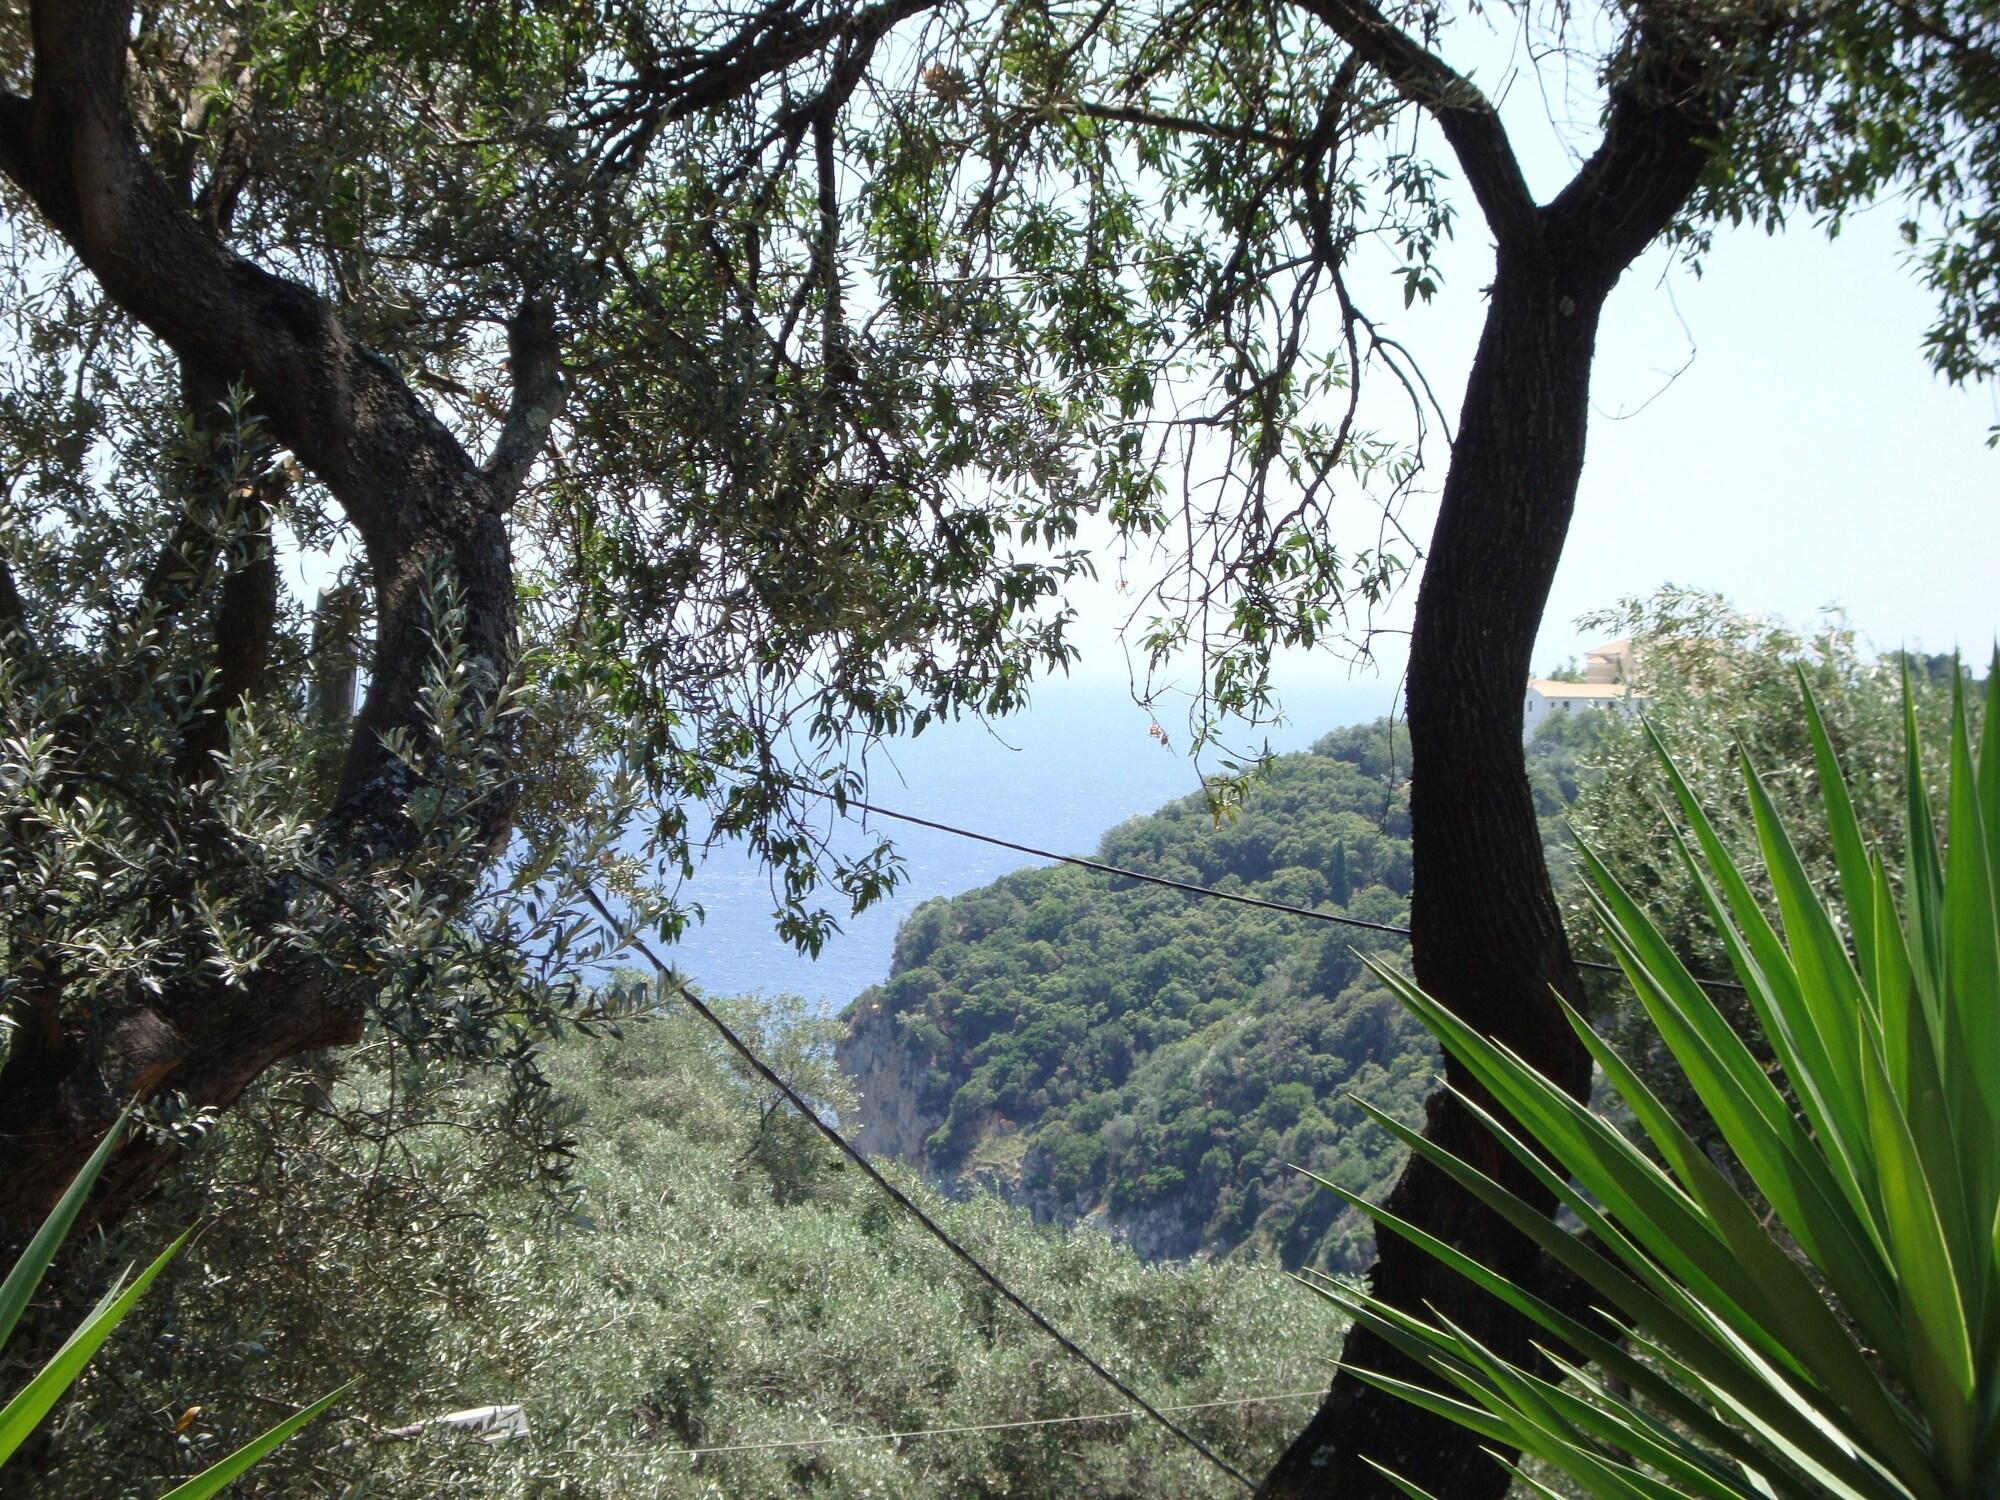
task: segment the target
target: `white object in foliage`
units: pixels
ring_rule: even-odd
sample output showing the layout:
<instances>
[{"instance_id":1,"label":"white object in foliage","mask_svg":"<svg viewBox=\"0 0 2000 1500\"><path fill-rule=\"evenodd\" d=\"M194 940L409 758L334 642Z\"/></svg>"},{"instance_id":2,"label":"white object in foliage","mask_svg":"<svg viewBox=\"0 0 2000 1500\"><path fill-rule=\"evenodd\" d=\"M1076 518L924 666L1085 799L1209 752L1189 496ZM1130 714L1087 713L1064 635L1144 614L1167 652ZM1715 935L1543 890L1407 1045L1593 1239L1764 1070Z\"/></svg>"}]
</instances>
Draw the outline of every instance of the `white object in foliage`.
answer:
<instances>
[{"instance_id":1,"label":"white object in foliage","mask_svg":"<svg viewBox=\"0 0 2000 1500\"><path fill-rule=\"evenodd\" d=\"M481 1442L494 1443L530 1436L530 1430L523 1406L510 1404L484 1406L462 1410L383 1432L384 1437L411 1439L420 1437L431 1431L444 1430L465 1436L476 1436Z\"/></svg>"}]
</instances>

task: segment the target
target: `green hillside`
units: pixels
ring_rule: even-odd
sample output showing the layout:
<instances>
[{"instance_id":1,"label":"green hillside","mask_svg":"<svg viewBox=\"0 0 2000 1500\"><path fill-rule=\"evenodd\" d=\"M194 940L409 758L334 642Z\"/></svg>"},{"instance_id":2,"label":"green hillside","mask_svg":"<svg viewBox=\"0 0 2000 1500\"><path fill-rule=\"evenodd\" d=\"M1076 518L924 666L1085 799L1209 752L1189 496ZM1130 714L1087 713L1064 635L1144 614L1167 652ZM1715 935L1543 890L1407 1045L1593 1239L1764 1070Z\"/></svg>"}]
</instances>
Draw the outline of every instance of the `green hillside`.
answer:
<instances>
[{"instance_id":1,"label":"green hillside","mask_svg":"<svg viewBox=\"0 0 2000 1500\"><path fill-rule=\"evenodd\" d=\"M88 1246L71 1301L190 1222L204 1225L199 1247L172 1266L83 1379L34 1466L11 1466L0 1494L62 1500L155 1496L270 1423L272 1409L358 1378L340 1412L273 1456L254 1481L257 1496L488 1497L824 1497L942 1496L1219 1497L1237 1490L1193 1453L1119 1414L1126 1404L964 1270L746 1072L701 1021L676 1007L611 1039L565 1038L547 1058L576 1138L563 1200L551 1203L497 1122L493 1091L411 1062L344 1070L329 1087L395 1128L392 1149L285 1105L307 1078L283 1076L120 1231ZM1208 1265L1146 1266L1104 1235L1039 1228L989 1195L951 1204L899 1171L905 1186L965 1244L1094 1353L1243 1467L1261 1473L1311 1408L1340 1320L1281 1278ZM844 1111L851 1101L826 1055L828 1025L781 1001L716 1001L736 1026L809 1093ZM385 1440L383 1430L488 1403L521 1405L531 1434L521 1441Z\"/></svg>"},{"instance_id":2,"label":"green hillside","mask_svg":"<svg viewBox=\"0 0 2000 1500\"><path fill-rule=\"evenodd\" d=\"M1364 972L1355 950L1401 949L1397 939L1059 867L1019 871L979 890L918 908L899 935L890 978L851 1005L841 1060L864 1084L863 1117L872 1123L896 1112L924 1127L921 1142L877 1140L947 1179L996 1181L1049 1218L1108 1220L1153 1257L1228 1252L1246 1244L1287 1264L1356 1269L1368 1258L1365 1227L1293 1168L1298 1165L1365 1192L1387 1187L1401 1161L1388 1136L1361 1116L1350 1093L1416 1120L1435 1068L1429 1040ZM1391 925L1404 923L1411 875L1405 750L1384 722L1330 733L1308 753L1279 758L1236 816L1218 820L1198 794L1112 829L1097 850L1100 860L1204 885ZM1537 744L1538 791L1551 814L1573 790L1574 725ZM883 1048L900 1048L897 1068L884 1068Z\"/></svg>"}]
</instances>

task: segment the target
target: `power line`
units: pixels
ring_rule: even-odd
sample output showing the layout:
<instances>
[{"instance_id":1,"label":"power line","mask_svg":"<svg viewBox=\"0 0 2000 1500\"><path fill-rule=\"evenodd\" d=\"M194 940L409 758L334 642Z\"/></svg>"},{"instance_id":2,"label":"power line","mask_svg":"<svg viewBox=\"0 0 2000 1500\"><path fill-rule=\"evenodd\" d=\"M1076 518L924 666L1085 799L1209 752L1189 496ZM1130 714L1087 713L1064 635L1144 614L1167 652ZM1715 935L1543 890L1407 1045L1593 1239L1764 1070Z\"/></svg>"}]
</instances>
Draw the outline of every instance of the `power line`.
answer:
<instances>
[{"instance_id":1,"label":"power line","mask_svg":"<svg viewBox=\"0 0 2000 1500\"><path fill-rule=\"evenodd\" d=\"M652 1450L657 1457L696 1457L762 1451L798 1449L1023 1429L1108 1420L1128 1420L1141 1413L1133 1409L1120 1410L1038 1419L1026 1419L896 1432L760 1442L664 1451ZM1325 1387L1318 1387L1311 1390L1159 1407L1162 1412L1180 1412L1239 1407L1303 1399L1324 1399Z\"/></svg>"},{"instance_id":2,"label":"power line","mask_svg":"<svg viewBox=\"0 0 2000 1500\"><path fill-rule=\"evenodd\" d=\"M889 818L1037 857L1139 882L1157 885L1192 895L1232 902L1289 915L1298 916L1408 938L1411 929L1301 907L1196 884L1078 856L1061 854L992 835L847 798L845 805L878 816Z\"/></svg>"},{"instance_id":3,"label":"power line","mask_svg":"<svg viewBox=\"0 0 2000 1500\"><path fill-rule=\"evenodd\" d=\"M714 1028L725 1041L758 1075L780 1092L799 1114L850 1159L871 1181L981 1279L1071 1355L1142 1412L1248 1490L1255 1491L1256 1484L1197 1437L1146 1400L1062 1332L1051 1321L1023 1299L878 1170L839 1130L827 1123L785 1079L775 1072L721 1017L694 993L642 940L614 917L587 880L580 885L586 901L645 959L684 1002Z\"/></svg>"},{"instance_id":4,"label":"power line","mask_svg":"<svg viewBox=\"0 0 2000 1500\"><path fill-rule=\"evenodd\" d=\"M1073 1357L1133 1404L1133 1410L883 1434L796 1440L669 1451L661 1456L687 1456L808 1447L1035 1427L1145 1415L1249 1491L1256 1483L1166 1413L1320 1396L1319 1390L1168 1407L1154 1406L1088 1353L1013 1290L886 1177L677 976L636 933L629 932L608 909L587 880L581 892L598 914L628 941L684 1003L701 1016L754 1071L781 1094L805 1120L831 1142L883 1192L975 1274ZM1218 889L1039 847L853 799L837 799L819 788L800 787L851 809L1110 876L1279 913L1409 939L1410 929ZM1578 959L1577 967L1620 972L1612 963ZM1740 989L1733 981L1702 980L1700 984Z\"/></svg>"},{"instance_id":5,"label":"power line","mask_svg":"<svg viewBox=\"0 0 2000 1500\"><path fill-rule=\"evenodd\" d=\"M1040 858L1112 876L1171 889L1190 895L1240 904L1273 912L1410 939L1413 933L1409 927L1374 922L1337 913L1307 908L1192 883L1084 857L1058 853L986 833L852 799L834 799L832 793L802 785L801 789L839 802L842 806ZM1579 968L1622 974L1620 967L1610 962L1577 958L1572 961ZM1737 981L1699 978L1695 982L1710 988L1742 990Z\"/></svg>"}]
</instances>

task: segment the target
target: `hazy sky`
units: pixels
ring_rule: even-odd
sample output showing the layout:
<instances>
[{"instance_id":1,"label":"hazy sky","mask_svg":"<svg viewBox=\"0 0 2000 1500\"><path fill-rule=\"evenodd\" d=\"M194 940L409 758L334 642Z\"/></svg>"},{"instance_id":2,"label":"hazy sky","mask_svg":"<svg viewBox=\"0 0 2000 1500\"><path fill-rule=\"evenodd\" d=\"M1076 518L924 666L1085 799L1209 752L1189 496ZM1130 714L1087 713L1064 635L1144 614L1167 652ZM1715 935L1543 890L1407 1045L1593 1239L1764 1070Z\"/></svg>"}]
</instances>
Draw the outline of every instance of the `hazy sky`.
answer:
<instances>
[{"instance_id":1,"label":"hazy sky","mask_svg":"<svg viewBox=\"0 0 2000 1500\"><path fill-rule=\"evenodd\" d=\"M2000 454L1984 445L1986 430L2000 417L1991 390L1956 390L1930 374L1919 349L1930 301L1905 267L1892 213L1879 211L1853 223L1833 242L1807 227L1776 238L1740 231L1718 246L1705 277L1633 278L1608 309L1584 482L1537 658L1567 654L1576 613L1668 580L1722 590L1746 608L1803 617L1830 603L1845 606L1862 632L1884 647L1905 643L1984 654L2000 628ZM1664 375L1684 359L1692 344L1694 363L1661 391Z\"/></svg>"},{"instance_id":2,"label":"hazy sky","mask_svg":"<svg viewBox=\"0 0 2000 1500\"><path fill-rule=\"evenodd\" d=\"M1994 391L1954 389L1931 375L1920 350L1932 303L1906 264L1895 204L1853 217L1836 241L1802 219L1775 238L1756 228L1720 233L1701 278L1661 249L1628 272L1605 311L1593 395L1594 415L1577 511L1534 659L1540 669L1573 654L1594 635L1574 628L1576 616L1668 582L1724 591L1742 608L1805 620L1827 605L1841 605L1872 643L1985 654L2000 631L2000 458L1984 441L2000 414ZM1437 302L1383 320L1416 354L1453 419L1485 306L1478 291L1491 275L1491 242L1467 200ZM1571 151L1594 140L1596 100L1583 85L1566 105L1556 84L1504 86L1508 48L1497 41L1484 59L1481 82L1499 95L1537 193L1546 200L1570 171ZM1111 600L1086 600L1085 670L1114 672L1122 660L1109 631ZM1338 662L1294 660L1284 674L1296 680L1346 673ZM1406 514L1413 534L1427 536L1431 513L1419 503ZM1397 675L1398 642L1384 642L1384 672ZM1374 302L1394 308L1401 298L1386 285ZM1393 623L1406 625L1412 589Z\"/></svg>"}]
</instances>

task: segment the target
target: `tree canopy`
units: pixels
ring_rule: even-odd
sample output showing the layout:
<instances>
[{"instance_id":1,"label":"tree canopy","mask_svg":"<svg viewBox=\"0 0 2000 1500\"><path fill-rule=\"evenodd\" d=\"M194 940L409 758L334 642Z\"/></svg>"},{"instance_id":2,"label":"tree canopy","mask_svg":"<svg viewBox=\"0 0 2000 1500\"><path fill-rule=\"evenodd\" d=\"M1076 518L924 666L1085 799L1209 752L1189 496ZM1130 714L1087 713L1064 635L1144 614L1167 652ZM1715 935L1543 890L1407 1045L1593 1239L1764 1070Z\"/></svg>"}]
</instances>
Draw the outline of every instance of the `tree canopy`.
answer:
<instances>
[{"instance_id":1,"label":"tree canopy","mask_svg":"<svg viewBox=\"0 0 2000 1500\"><path fill-rule=\"evenodd\" d=\"M227 1104L272 1057L355 1038L372 1019L414 1044L511 1061L532 1084L532 1034L571 1007L564 976L589 954L574 897L585 872L670 931L681 919L661 878L687 866L690 807L751 842L774 866L786 931L811 946L829 930L821 883L860 903L890 878L886 851L836 861L821 838L871 736L1018 705L1031 672L1067 661L1058 589L1083 563L1068 546L1095 467L1087 380L1047 380L1039 310L962 276L958 242L922 227L923 163L889 164L864 192L842 161L895 149L895 115L856 97L883 34L912 7L672 11L617 5L312 7L44 5L0 19L0 163L9 187L3 563L8 1053L0 1134L47 1144L12 1169L26 1215L113 1100L166 1079L189 1113ZM635 860L612 852L619 825L650 808L654 838ZM106 1179L114 1198L158 1163L133 1151ZM343 708L357 664L367 691L351 724Z\"/></svg>"},{"instance_id":2,"label":"tree canopy","mask_svg":"<svg viewBox=\"0 0 2000 1500\"><path fill-rule=\"evenodd\" d=\"M290 1069L273 1069L220 1131L126 1221L93 1241L58 1293L89 1308L98 1278L199 1218L204 1235L104 1349L21 1490L59 1500L159 1494L269 1421L272 1403L323 1391L333 1370L358 1381L340 1407L245 1481L263 1495L346 1489L405 1500L448 1494L705 1497L810 1492L830 1497L1036 1495L1219 1497L1237 1488L1193 1451L1114 1415L1119 1399L924 1237L685 1010L629 1022L622 1039L564 1037L547 1061L579 1137L564 1216L553 1224L524 1158L492 1127L503 1092L435 1064L356 1072L338 1084L339 1116L298 1110ZM1040 1229L990 1195L957 1202L898 1172L898 1182L1030 1300L1147 1392L1232 1460L1255 1469L1285 1442L1321 1356L1297 1340L1297 1288L1216 1265L1148 1266L1104 1235ZM797 1085L846 1112L849 1096L826 1051L828 1023L781 1004L709 997ZM530 1434L520 1441L384 1440L382 1431L491 1403L522 1407Z\"/></svg>"}]
</instances>

